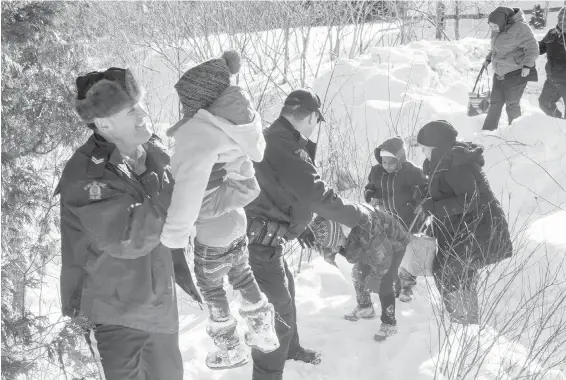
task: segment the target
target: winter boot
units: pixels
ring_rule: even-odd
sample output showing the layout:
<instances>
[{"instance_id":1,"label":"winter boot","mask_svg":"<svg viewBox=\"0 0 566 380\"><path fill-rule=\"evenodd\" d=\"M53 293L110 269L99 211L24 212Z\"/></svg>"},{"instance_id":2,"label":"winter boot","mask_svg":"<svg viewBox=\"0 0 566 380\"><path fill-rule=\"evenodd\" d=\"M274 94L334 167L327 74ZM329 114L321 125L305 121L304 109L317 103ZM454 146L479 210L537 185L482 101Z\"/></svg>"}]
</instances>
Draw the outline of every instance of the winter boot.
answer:
<instances>
[{"instance_id":1,"label":"winter boot","mask_svg":"<svg viewBox=\"0 0 566 380\"><path fill-rule=\"evenodd\" d=\"M376 316L375 310L373 304L369 307L364 308L362 307L356 306L353 310L353 311L349 313L344 315L344 319L351 321L357 321L361 318L362 319L370 320L375 318Z\"/></svg>"},{"instance_id":2,"label":"winter boot","mask_svg":"<svg viewBox=\"0 0 566 380\"><path fill-rule=\"evenodd\" d=\"M413 297L413 292L411 287L402 287L399 296L399 300L402 302L408 302L412 301Z\"/></svg>"},{"instance_id":3,"label":"winter boot","mask_svg":"<svg viewBox=\"0 0 566 380\"><path fill-rule=\"evenodd\" d=\"M274 320L275 314L273 305L267 301L267 299L264 295L261 300L255 304L242 304L240 311L240 315L244 318L247 323L249 330L245 335L245 340L247 345L264 353L269 353L278 349L280 345L279 340L274 327Z\"/></svg>"},{"instance_id":4,"label":"winter boot","mask_svg":"<svg viewBox=\"0 0 566 380\"><path fill-rule=\"evenodd\" d=\"M397 329L396 325L381 323L380 329L377 334L374 335L374 340L381 342L385 341L388 337L395 335L397 333Z\"/></svg>"},{"instance_id":5,"label":"winter boot","mask_svg":"<svg viewBox=\"0 0 566 380\"><path fill-rule=\"evenodd\" d=\"M213 340L218 349L207 354L206 360L206 364L209 368L214 370L227 369L239 367L248 363L250 358L250 352L248 347L241 343L236 328L237 322L231 315L224 321L213 321L211 318L207 327L207 332Z\"/></svg>"},{"instance_id":6,"label":"winter boot","mask_svg":"<svg viewBox=\"0 0 566 380\"><path fill-rule=\"evenodd\" d=\"M297 351L288 354L287 360L301 361L305 363L310 364L317 365L321 363L322 359L322 355L318 352L300 347Z\"/></svg>"},{"instance_id":7,"label":"winter boot","mask_svg":"<svg viewBox=\"0 0 566 380\"><path fill-rule=\"evenodd\" d=\"M465 325L472 324L479 324L479 309L477 292L474 290L468 290L460 289L458 290L444 295L444 302L452 322Z\"/></svg>"},{"instance_id":8,"label":"winter boot","mask_svg":"<svg viewBox=\"0 0 566 380\"><path fill-rule=\"evenodd\" d=\"M409 273L405 268L401 267L399 273L399 281L401 286L401 290L399 296L399 300L403 302L410 302L413 298L413 292L412 288L416 285L416 277Z\"/></svg>"}]
</instances>

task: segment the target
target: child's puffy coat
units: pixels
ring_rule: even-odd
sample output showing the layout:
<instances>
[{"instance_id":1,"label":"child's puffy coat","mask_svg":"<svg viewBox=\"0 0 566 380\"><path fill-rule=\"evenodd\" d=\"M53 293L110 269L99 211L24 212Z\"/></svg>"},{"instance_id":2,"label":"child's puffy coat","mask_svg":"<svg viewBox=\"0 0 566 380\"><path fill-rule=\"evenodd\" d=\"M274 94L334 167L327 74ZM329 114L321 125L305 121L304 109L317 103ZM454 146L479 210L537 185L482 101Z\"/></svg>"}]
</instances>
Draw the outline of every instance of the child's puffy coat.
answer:
<instances>
[{"instance_id":1,"label":"child's puffy coat","mask_svg":"<svg viewBox=\"0 0 566 380\"><path fill-rule=\"evenodd\" d=\"M380 199L384 209L389 212L399 217L405 228L408 229L415 217L415 211L417 204L414 193L426 188L426 178L422 170L407 160L403 140L399 137L394 137L387 140L375 149L375 157L378 162L372 169L369 175L366 187L366 194L374 198ZM388 151L396 156L399 167L399 171L393 173L389 173L383 168L380 154L382 150Z\"/></svg>"},{"instance_id":2,"label":"child's puffy coat","mask_svg":"<svg viewBox=\"0 0 566 380\"><path fill-rule=\"evenodd\" d=\"M368 280L368 284L371 291L378 292L381 280L388 271L394 256L403 255L410 240L410 235L406 229L402 226L398 219L389 213L367 205L363 205L370 211L371 217L371 225L368 232L365 226L359 225L352 229L349 235L345 246L342 251L347 260L351 263L360 263L365 264L371 267L370 277Z\"/></svg>"}]
</instances>

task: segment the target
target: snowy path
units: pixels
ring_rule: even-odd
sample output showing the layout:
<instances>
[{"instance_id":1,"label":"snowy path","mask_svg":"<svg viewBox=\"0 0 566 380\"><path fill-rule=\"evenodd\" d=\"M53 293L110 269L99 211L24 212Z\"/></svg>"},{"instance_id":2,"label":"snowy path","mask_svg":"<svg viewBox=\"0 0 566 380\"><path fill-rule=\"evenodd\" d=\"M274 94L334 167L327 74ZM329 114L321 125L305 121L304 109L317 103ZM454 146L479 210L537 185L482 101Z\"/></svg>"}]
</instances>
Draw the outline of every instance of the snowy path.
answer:
<instances>
[{"instance_id":1,"label":"snowy path","mask_svg":"<svg viewBox=\"0 0 566 380\"><path fill-rule=\"evenodd\" d=\"M398 303L398 314L399 334L386 343L378 344L373 339L373 335L379 328L379 319L368 321L350 322L343 319L343 314L355 306L354 290L349 275L346 279L343 273L317 257L311 264L305 267L303 272L296 276L298 319L301 342L306 347L315 348L323 353L323 363L317 366L313 366L292 361L287 362L284 379L341 379L350 378L362 380L379 378L420 379L418 366L402 364L407 362L421 363L430 358L429 339L428 335L432 312L425 286L421 284L417 290L417 299L411 304ZM206 315L204 311L181 316L181 330L180 343L185 361L185 379L250 379L252 364L235 370L212 372L203 365L207 350L213 346L205 331ZM349 264L339 258L339 265L349 274Z\"/></svg>"}]
</instances>

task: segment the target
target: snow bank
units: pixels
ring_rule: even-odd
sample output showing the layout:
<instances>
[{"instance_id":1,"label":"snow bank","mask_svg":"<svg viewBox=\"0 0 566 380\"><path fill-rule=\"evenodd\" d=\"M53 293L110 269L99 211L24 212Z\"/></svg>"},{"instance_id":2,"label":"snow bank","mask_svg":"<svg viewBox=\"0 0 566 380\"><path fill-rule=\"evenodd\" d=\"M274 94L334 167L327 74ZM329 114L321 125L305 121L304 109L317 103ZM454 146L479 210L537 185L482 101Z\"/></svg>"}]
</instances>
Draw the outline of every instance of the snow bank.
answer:
<instances>
[{"instance_id":1,"label":"snow bank","mask_svg":"<svg viewBox=\"0 0 566 380\"><path fill-rule=\"evenodd\" d=\"M468 96L489 47L488 40L466 39L457 43L422 41L396 48L375 48L368 55L355 60L340 61L332 71L326 73L315 81L315 90L322 95L326 114L332 125L321 132L321 152L336 150L336 135L343 144L338 148L347 154L347 164L353 177L362 179L361 185L374 161L372 150L385 138L397 135L404 137L409 147L409 157L419 164L424 158L418 149L413 149L416 133L426 122L437 119L449 120L457 129L461 139L478 143L485 147L486 172L494 191L507 209L517 254L511 261L484 275L482 306L496 305L489 315L502 337L490 341L486 350L487 358L472 378L494 378L493 365L508 379L527 374L529 378L553 378L554 372L545 373L545 369L528 355L526 347L536 351L544 339L552 340L550 333L542 332L539 344L526 337L516 337L514 346L504 337L524 328L522 319L548 317L552 310L560 315L553 319L554 326L563 325L562 314L566 311L563 305L543 305L543 297L563 297L566 277L566 239L563 234L564 210L566 203L566 121L549 118L538 109L538 95L545 78L544 69L545 57L540 58L537 65L541 82L530 83L522 102L523 115L509 127L505 116L501 119L499 131L481 132L485 116L465 117ZM436 368L443 350L423 365L423 371L431 374L426 368ZM517 308L526 306L527 298L532 312L517 315ZM505 352L512 352L513 371L504 361ZM491 79L484 76L479 85L487 88ZM501 321L517 319L515 329ZM431 344L441 345L445 338L430 339ZM449 340L464 339L461 332L455 336L448 334ZM559 332L565 338L563 330L552 329Z\"/></svg>"}]
</instances>

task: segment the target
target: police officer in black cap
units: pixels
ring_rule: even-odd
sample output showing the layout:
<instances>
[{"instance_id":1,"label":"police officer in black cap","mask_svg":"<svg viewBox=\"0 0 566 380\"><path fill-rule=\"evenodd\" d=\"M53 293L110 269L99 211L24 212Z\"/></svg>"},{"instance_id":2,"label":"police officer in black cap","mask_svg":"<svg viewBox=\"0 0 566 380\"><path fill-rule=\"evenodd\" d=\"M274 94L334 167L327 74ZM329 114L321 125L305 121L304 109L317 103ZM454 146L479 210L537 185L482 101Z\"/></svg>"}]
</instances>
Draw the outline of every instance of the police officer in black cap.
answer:
<instances>
[{"instance_id":1,"label":"police officer in black cap","mask_svg":"<svg viewBox=\"0 0 566 380\"><path fill-rule=\"evenodd\" d=\"M316 145L309 138L320 123L325 121L321 111L321 100L312 90L300 89L290 93L286 99L279 118L265 132L266 147L263 161L255 164L256 176L261 188L261 194L247 208L250 264L261 290L266 294L279 316L276 320L276 329L280 342L280 348L274 352L265 354L253 349L252 356L254 361L253 380L282 379L285 360L292 359L318 365L321 360L320 354L302 347L299 341L296 321L295 290L293 277L283 256L283 244L296 238L303 247L312 247L315 240L311 230L307 226L315 213L326 219L332 220L352 228L356 226L370 223L368 214L363 208L340 197L322 181L315 165Z\"/></svg>"}]
</instances>

